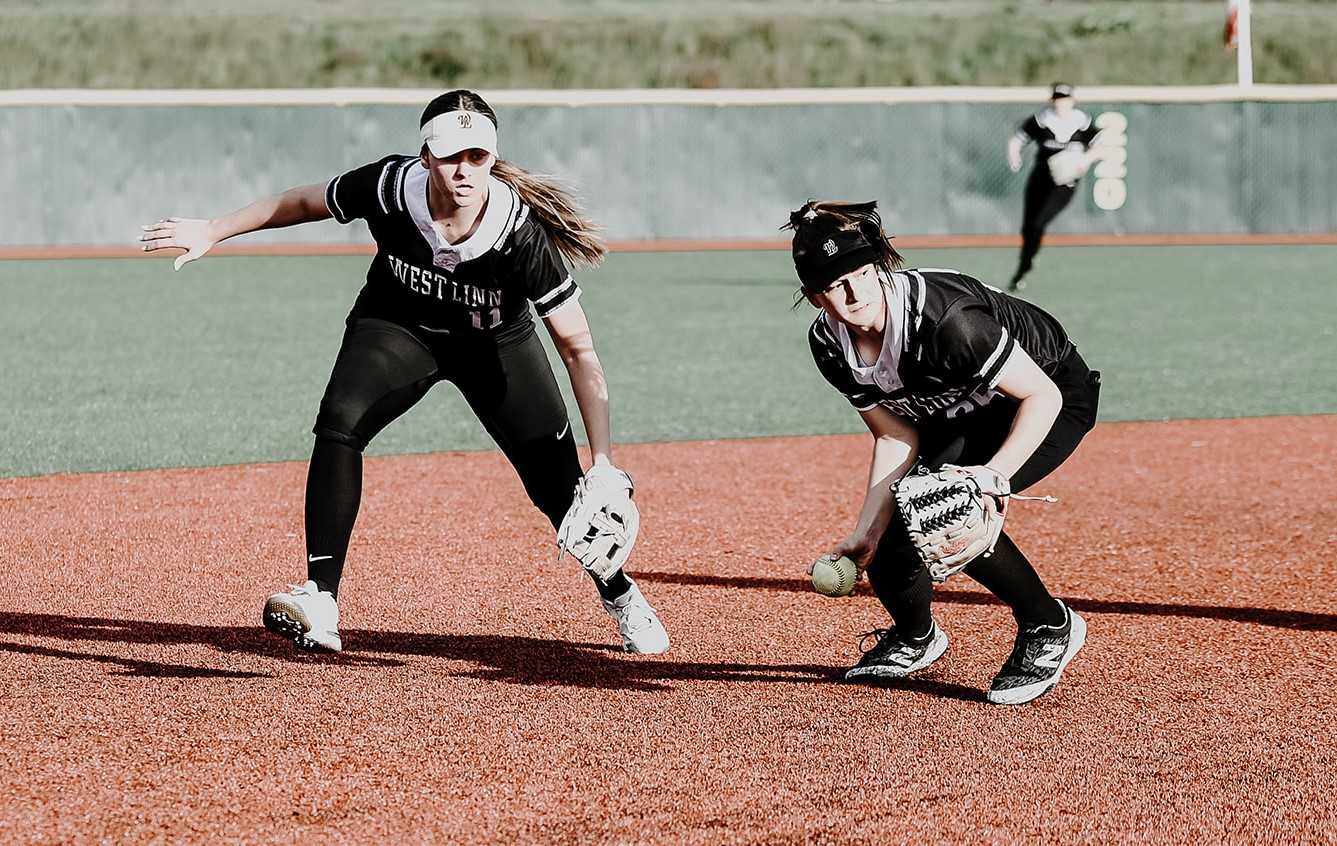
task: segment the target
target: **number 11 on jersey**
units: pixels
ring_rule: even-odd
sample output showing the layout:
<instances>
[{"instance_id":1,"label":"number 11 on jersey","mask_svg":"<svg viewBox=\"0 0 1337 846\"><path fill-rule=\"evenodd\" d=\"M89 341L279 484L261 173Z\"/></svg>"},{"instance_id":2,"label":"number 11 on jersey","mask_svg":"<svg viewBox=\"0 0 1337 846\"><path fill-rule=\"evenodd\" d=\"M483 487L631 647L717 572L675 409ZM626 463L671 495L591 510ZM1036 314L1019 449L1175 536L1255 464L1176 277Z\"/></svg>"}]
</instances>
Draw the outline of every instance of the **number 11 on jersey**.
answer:
<instances>
[{"instance_id":1,"label":"number 11 on jersey","mask_svg":"<svg viewBox=\"0 0 1337 846\"><path fill-rule=\"evenodd\" d=\"M484 322L484 313L481 311L474 311L470 312L472 324L475 329L490 329L500 324L502 319L500 307L494 307L487 311L487 323Z\"/></svg>"}]
</instances>

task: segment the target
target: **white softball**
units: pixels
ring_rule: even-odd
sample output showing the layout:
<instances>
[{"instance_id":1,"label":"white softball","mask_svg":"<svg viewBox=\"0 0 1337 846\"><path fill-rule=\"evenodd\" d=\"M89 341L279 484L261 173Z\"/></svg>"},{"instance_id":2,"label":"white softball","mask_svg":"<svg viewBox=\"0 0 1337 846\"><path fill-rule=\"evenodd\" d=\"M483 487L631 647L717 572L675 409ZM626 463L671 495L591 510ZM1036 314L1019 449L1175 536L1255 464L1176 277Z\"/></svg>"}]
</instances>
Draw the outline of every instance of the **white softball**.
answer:
<instances>
[{"instance_id":1,"label":"white softball","mask_svg":"<svg viewBox=\"0 0 1337 846\"><path fill-rule=\"evenodd\" d=\"M811 576L814 589L821 594L832 597L841 597L849 595L853 589L858 573L855 563L849 558L845 556L836 557L828 554L821 557L814 562Z\"/></svg>"}]
</instances>

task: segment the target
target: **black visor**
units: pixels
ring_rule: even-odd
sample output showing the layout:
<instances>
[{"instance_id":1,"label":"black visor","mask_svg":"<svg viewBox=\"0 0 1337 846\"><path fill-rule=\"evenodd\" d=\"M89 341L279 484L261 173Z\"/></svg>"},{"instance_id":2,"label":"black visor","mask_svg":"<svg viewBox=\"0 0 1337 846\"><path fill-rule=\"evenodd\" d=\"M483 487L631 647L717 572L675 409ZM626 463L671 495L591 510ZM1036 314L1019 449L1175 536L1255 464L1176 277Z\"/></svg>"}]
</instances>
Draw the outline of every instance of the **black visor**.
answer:
<instances>
[{"instance_id":1,"label":"black visor","mask_svg":"<svg viewBox=\"0 0 1337 846\"><path fill-rule=\"evenodd\" d=\"M875 263L879 256L878 250L856 229L843 229L828 233L820 237L795 238L793 246L793 256L795 267L804 291L810 293L817 293L826 289L840 277L867 264Z\"/></svg>"}]
</instances>

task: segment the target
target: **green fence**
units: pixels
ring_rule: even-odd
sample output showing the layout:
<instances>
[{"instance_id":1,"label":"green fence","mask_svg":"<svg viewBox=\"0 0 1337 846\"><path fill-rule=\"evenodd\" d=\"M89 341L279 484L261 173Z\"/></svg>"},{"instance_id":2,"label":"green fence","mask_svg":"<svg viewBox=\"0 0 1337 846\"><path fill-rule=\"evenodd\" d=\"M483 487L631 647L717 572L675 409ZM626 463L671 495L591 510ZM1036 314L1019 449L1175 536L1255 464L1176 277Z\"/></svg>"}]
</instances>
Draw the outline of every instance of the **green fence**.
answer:
<instances>
[{"instance_id":1,"label":"green fence","mask_svg":"<svg viewBox=\"0 0 1337 846\"><path fill-rule=\"evenodd\" d=\"M555 174L573 185L613 239L775 238L787 211L808 197L882 200L889 229L900 234L990 234L1016 231L1025 174L1011 174L1004 163L1005 140L1038 102L1029 92L971 95L944 88L942 102L906 102L886 96L811 91L805 96L734 93L635 103L636 92L587 106L498 96L503 155L532 170ZM332 102L107 103L0 104L0 193L4 198L0 245L128 244L138 223L165 215L210 216L295 184L318 181L391 152L414 152L419 101L340 105ZM1155 102L1152 94L1133 99L1100 98L1098 88L1090 96L1079 105L1111 129L1105 137L1126 150L1084 181L1079 201L1061 217L1054 231L1094 233L1337 232L1337 98L1288 101ZM365 239L365 230L328 224L254 237L274 241L342 241Z\"/></svg>"}]
</instances>

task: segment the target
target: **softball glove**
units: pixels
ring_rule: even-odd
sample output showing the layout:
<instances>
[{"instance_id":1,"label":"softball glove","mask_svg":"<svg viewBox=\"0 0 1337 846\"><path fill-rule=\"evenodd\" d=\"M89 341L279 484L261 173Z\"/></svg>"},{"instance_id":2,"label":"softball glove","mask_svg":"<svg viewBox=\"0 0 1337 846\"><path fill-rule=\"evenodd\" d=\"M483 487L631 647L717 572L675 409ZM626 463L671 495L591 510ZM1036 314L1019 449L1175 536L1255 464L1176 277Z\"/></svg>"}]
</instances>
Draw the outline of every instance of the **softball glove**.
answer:
<instances>
[{"instance_id":1,"label":"softball glove","mask_svg":"<svg viewBox=\"0 0 1337 846\"><path fill-rule=\"evenodd\" d=\"M639 511L632 499L633 484L628 474L612 465L595 465L577 482L574 499L557 530L558 553L569 553L581 562L584 568L602 581L606 581L622 568L629 556L637 536L639 525Z\"/></svg>"},{"instance_id":2,"label":"softball glove","mask_svg":"<svg viewBox=\"0 0 1337 846\"><path fill-rule=\"evenodd\" d=\"M937 471L920 468L895 483L893 490L899 514L933 581L942 582L965 567L976 557L991 555L1002 529L1010 490L1008 480L987 466L960 467L952 465L944 465Z\"/></svg>"},{"instance_id":3,"label":"softball glove","mask_svg":"<svg viewBox=\"0 0 1337 846\"><path fill-rule=\"evenodd\" d=\"M1051 177L1055 185L1072 185L1087 172L1093 161L1093 156L1080 148L1079 144L1055 154L1048 159L1048 166Z\"/></svg>"}]
</instances>

